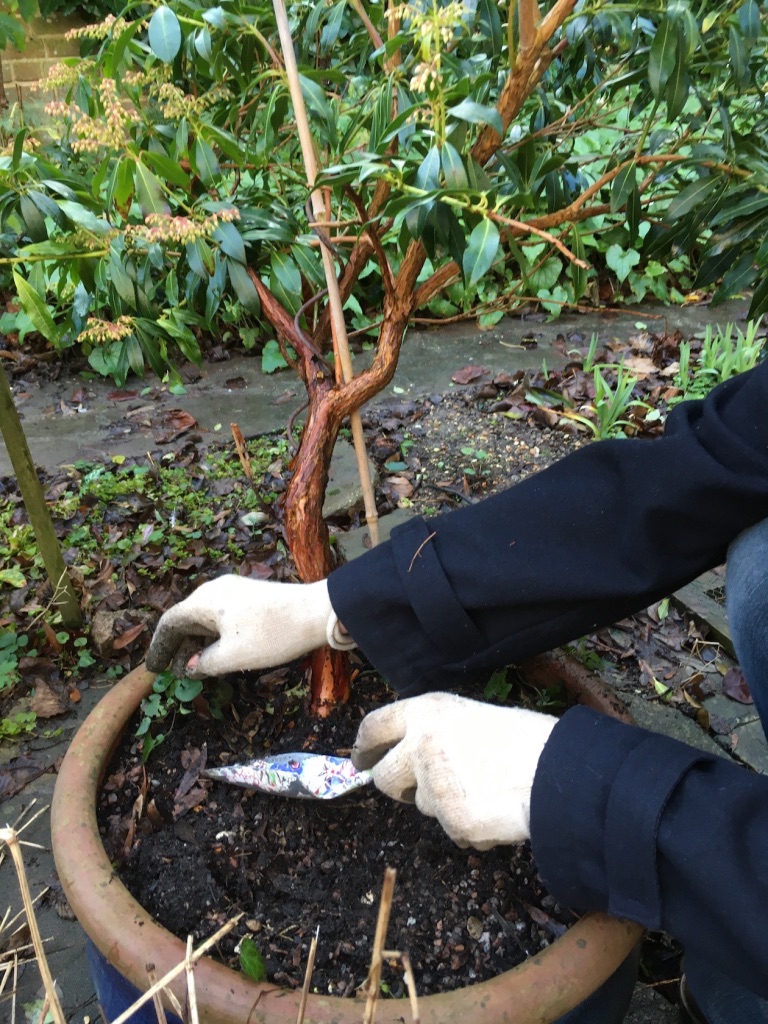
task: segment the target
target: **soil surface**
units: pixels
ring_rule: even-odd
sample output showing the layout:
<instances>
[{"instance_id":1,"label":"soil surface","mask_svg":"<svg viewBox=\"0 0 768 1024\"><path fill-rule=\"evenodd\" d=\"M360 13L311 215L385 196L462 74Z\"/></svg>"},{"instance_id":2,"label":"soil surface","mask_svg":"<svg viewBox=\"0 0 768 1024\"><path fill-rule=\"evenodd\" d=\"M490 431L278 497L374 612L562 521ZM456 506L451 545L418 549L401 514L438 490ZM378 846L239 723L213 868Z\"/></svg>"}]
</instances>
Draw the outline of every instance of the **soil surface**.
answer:
<instances>
[{"instance_id":1,"label":"soil surface","mask_svg":"<svg viewBox=\"0 0 768 1024\"><path fill-rule=\"evenodd\" d=\"M239 912L244 916L216 950L221 960L239 968L238 942L246 935L255 943L271 982L294 987L302 985L310 940L319 926L319 946L312 979L313 991L354 996L367 975L385 865L397 868L397 877L386 947L409 953L419 994L443 991L495 976L541 950L577 918L545 892L526 844L481 853L458 849L433 820L368 788L328 802L279 798L200 778L201 769L272 753L304 750L347 755L363 713L393 698L375 674L361 665L349 704L325 720L310 720L299 667L265 675L245 674L207 685L193 715L177 716L168 735L143 765L136 740L129 731L108 772L98 813L105 842L125 884L141 904L174 934L202 940ZM393 962L382 977L387 994L404 995L402 973ZM219 722L205 717L223 685L232 695Z\"/></svg>"}]
</instances>

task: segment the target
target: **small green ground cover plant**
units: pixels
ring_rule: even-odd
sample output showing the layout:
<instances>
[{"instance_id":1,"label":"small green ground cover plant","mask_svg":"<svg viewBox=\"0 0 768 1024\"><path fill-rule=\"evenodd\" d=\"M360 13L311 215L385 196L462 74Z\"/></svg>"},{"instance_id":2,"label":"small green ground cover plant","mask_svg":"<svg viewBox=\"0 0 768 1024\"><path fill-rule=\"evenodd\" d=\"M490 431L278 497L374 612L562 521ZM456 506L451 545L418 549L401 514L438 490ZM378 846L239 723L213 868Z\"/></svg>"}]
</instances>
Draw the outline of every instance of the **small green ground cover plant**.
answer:
<instances>
[{"instance_id":1,"label":"small green ground cover plant","mask_svg":"<svg viewBox=\"0 0 768 1024\"><path fill-rule=\"evenodd\" d=\"M246 573L267 570L265 561L282 564L286 551L281 537L263 524L276 519L270 510L284 484L281 474L290 449L284 437L267 435L247 443L247 454L256 484L252 487L244 476L240 458L233 450L221 447L182 456L183 466L177 456L131 460L118 457L109 464L80 463L66 468L48 484L47 496L71 573L82 595L87 620L98 604L132 614L148 600L163 600L183 575L186 589L199 573L206 575L233 568ZM92 648L88 626L80 634L62 629L49 605L50 596L45 569L19 496L9 487L0 500L0 579L5 583L0 604L0 738L12 738L35 729L37 716L22 703L29 695L31 674L45 675L54 664L57 680L76 689L79 681L90 676L114 678L131 665L131 650L145 631L141 619L127 622L124 646L119 634L114 655L106 662ZM184 713L197 694L191 681L162 679L147 706L145 729L148 748L157 743L162 721L176 713ZM18 669L22 657L31 663L25 674ZM210 699L210 710L215 713L216 700ZM140 594L138 605L131 598Z\"/></svg>"}]
</instances>

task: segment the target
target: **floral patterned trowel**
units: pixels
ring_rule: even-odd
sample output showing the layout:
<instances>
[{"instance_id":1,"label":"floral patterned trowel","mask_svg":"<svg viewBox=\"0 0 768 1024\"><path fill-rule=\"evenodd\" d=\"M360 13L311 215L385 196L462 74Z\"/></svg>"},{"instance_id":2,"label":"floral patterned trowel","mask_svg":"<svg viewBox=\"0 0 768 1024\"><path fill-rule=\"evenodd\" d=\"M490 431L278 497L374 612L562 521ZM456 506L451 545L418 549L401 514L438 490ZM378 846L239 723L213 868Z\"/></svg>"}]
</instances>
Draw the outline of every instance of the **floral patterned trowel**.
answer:
<instances>
[{"instance_id":1,"label":"floral patterned trowel","mask_svg":"<svg viewBox=\"0 0 768 1024\"><path fill-rule=\"evenodd\" d=\"M372 782L371 771L358 771L349 758L309 753L286 753L253 760L246 763L206 769L200 774L204 777L256 790L262 793L294 798L333 799Z\"/></svg>"}]
</instances>

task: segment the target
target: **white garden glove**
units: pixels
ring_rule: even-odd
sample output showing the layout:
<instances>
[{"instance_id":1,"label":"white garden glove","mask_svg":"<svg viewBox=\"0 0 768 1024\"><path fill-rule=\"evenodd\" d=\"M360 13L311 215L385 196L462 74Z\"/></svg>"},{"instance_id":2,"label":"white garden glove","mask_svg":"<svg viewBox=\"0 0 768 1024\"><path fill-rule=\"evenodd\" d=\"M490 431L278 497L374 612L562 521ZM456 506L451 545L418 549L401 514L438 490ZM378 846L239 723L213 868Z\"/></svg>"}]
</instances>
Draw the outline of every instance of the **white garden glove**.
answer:
<instances>
[{"instance_id":1,"label":"white garden glove","mask_svg":"<svg viewBox=\"0 0 768 1024\"><path fill-rule=\"evenodd\" d=\"M557 719L542 713L481 703L446 693L434 693L398 701L366 716L360 725L351 756L356 769L372 769L375 786L393 799L414 803L423 814L436 818L452 840L462 847L472 846L482 851L498 844L518 843L530 837L530 808L531 790L538 760Z\"/></svg>"},{"instance_id":2,"label":"white garden glove","mask_svg":"<svg viewBox=\"0 0 768 1024\"><path fill-rule=\"evenodd\" d=\"M337 650L354 647L353 639L340 631L338 619L332 607L326 580L310 584L297 584L262 581L227 574L202 585L188 598L169 609L160 619L146 657L146 664L149 671L160 672L172 663L174 674L194 678L242 670L271 668L290 661L328 643ZM200 652L204 642L212 638L216 641Z\"/></svg>"}]
</instances>

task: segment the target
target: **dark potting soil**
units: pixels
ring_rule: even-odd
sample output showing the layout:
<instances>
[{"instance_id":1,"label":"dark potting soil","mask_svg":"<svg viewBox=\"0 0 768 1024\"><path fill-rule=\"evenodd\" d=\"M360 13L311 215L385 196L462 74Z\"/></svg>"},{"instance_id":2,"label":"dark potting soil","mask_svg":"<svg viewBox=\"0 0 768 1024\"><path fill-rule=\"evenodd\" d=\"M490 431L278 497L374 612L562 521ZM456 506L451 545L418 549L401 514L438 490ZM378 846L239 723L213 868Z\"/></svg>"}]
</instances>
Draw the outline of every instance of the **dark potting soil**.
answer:
<instances>
[{"instance_id":1,"label":"dark potting soil","mask_svg":"<svg viewBox=\"0 0 768 1024\"><path fill-rule=\"evenodd\" d=\"M409 953L419 994L444 991L493 977L543 949L576 919L544 890L527 844L483 852L457 849L435 821L368 788L332 801L292 800L265 795L199 778L203 767L246 760L264 753L307 750L347 755L363 715L394 696L371 670L360 665L349 703L324 720L309 718L301 677L283 670L265 675L244 674L206 685L193 713L176 717L144 766L130 726L108 770L99 806L99 821L106 848L130 892L161 924L184 940L191 934L196 943L214 933L228 918L244 913L235 930L220 942L214 955L238 969L237 943L248 935L266 963L267 979L283 986L301 986L310 942L319 925L319 938L312 991L352 996L367 976L385 866L395 867L397 875L386 948ZM403 994L402 970L393 963L383 970L384 990L394 996ZM213 703L232 692L219 721L208 716Z\"/></svg>"}]
</instances>

